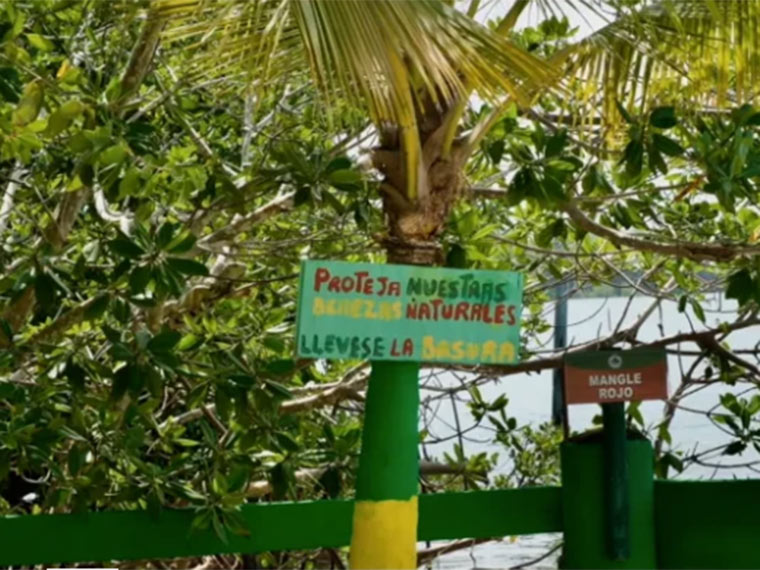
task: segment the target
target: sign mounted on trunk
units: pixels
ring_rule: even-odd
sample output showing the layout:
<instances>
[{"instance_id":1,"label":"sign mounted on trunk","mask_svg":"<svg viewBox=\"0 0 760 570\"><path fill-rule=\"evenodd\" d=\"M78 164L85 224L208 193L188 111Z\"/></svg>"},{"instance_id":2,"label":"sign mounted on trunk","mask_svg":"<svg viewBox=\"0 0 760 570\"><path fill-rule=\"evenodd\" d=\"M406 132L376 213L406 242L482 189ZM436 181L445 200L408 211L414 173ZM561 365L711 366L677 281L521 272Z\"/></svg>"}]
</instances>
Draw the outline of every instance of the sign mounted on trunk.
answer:
<instances>
[{"instance_id":1,"label":"sign mounted on trunk","mask_svg":"<svg viewBox=\"0 0 760 570\"><path fill-rule=\"evenodd\" d=\"M635 349L627 351L592 351L567 355L565 359L565 392L567 404L594 403L607 403L640 400L667 399L667 355L663 349Z\"/></svg>"},{"instance_id":2,"label":"sign mounted on trunk","mask_svg":"<svg viewBox=\"0 0 760 570\"><path fill-rule=\"evenodd\" d=\"M297 326L297 355L301 358L394 360L478 364L509 364L517 362L519 357L519 324L522 305L522 275L510 272L308 260L302 263Z\"/></svg>"}]
</instances>

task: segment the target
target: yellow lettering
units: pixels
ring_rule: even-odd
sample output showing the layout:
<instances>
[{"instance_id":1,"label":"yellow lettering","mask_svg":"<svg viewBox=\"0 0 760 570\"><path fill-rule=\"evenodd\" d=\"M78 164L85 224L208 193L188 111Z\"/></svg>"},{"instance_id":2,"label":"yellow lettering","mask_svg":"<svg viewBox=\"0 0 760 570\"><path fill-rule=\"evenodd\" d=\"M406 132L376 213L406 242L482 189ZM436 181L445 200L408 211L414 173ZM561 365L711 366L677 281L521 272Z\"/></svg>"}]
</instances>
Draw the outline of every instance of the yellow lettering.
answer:
<instances>
[{"instance_id":1,"label":"yellow lettering","mask_svg":"<svg viewBox=\"0 0 760 570\"><path fill-rule=\"evenodd\" d=\"M431 359L435 358L436 354L435 346L435 342L432 336L426 336L421 340L423 340L422 351L422 359Z\"/></svg>"},{"instance_id":2,"label":"yellow lettering","mask_svg":"<svg viewBox=\"0 0 760 570\"><path fill-rule=\"evenodd\" d=\"M436 353L438 358L446 359L450 357L449 348L449 344L445 341L440 341L436 349Z\"/></svg>"},{"instance_id":3,"label":"yellow lettering","mask_svg":"<svg viewBox=\"0 0 760 570\"><path fill-rule=\"evenodd\" d=\"M353 300L350 305L350 316L355 319L361 319L361 310L362 300Z\"/></svg>"},{"instance_id":4,"label":"yellow lettering","mask_svg":"<svg viewBox=\"0 0 760 570\"><path fill-rule=\"evenodd\" d=\"M325 309L325 312L327 315L334 316L337 314L337 305L335 300L333 299L327 301Z\"/></svg>"},{"instance_id":5,"label":"yellow lettering","mask_svg":"<svg viewBox=\"0 0 760 570\"><path fill-rule=\"evenodd\" d=\"M374 310L375 301L365 301L364 303L366 308L365 313L365 318L372 319L377 319L378 317Z\"/></svg>"},{"instance_id":6,"label":"yellow lettering","mask_svg":"<svg viewBox=\"0 0 760 570\"><path fill-rule=\"evenodd\" d=\"M320 297L315 297L313 303L312 311L314 315L319 316L324 314L325 308L324 300Z\"/></svg>"},{"instance_id":7,"label":"yellow lettering","mask_svg":"<svg viewBox=\"0 0 760 570\"><path fill-rule=\"evenodd\" d=\"M483 349L481 357L481 361L485 361L489 358L491 362L497 362L497 357L496 352L497 346L496 342L492 341L488 341L483 345Z\"/></svg>"},{"instance_id":8,"label":"yellow lettering","mask_svg":"<svg viewBox=\"0 0 760 570\"><path fill-rule=\"evenodd\" d=\"M505 342L500 345L499 361L511 363L515 360L515 348L513 344L509 342Z\"/></svg>"},{"instance_id":9,"label":"yellow lettering","mask_svg":"<svg viewBox=\"0 0 760 570\"><path fill-rule=\"evenodd\" d=\"M401 302L396 302L392 304L393 314L393 318L394 320L398 320L402 318L402 306Z\"/></svg>"},{"instance_id":10,"label":"yellow lettering","mask_svg":"<svg viewBox=\"0 0 760 570\"><path fill-rule=\"evenodd\" d=\"M464 343L461 341L457 341L452 344L452 357L457 360L462 360L465 356Z\"/></svg>"},{"instance_id":11,"label":"yellow lettering","mask_svg":"<svg viewBox=\"0 0 760 570\"><path fill-rule=\"evenodd\" d=\"M480 345L472 343L468 343L467 348L467 358L470 360L476 360L480 353Z\"/></svg>"}]
</instances>

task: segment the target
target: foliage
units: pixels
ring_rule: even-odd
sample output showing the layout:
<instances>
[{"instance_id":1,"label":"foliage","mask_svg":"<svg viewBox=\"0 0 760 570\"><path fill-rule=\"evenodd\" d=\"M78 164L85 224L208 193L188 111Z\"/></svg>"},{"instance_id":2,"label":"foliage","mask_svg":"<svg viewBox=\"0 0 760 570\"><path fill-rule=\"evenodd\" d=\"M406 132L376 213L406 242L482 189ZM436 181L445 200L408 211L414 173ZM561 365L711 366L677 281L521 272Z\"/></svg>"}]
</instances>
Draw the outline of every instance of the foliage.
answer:
<instances>
[{"instance_id":1,"label":"foliage","mask_svg":"<svg viewBox=\"0 0 760 570\"><path fill-rule=\"evenodd\" d=\"M259 92L236 80L181 74L199 64L186 36L152 55L152 28L126 15L98 2L40 0L0 10L0 507L2 513L185 507L197 508L195 527L219 533L245 532L235 511L245 501L351 497L359 446L366 363L293 361L293 332L299 261L304 257L383 261L383 237L395 212L387 204L389 172L374 168L363 152L386 142L364 114L365 104L340 89L330 93L331 113L305 68L283 65L269 42L271 73L288 75ZM602 145L603 129L592 132L557 112L581 113L583 101L545 91L533 106L472 99L467 85L450 86L455 129L447 134L452 152L468 147L458 171L442 170L457 186L436 237L450 266L518 270L527 277L522 328L523 363L513 367L431 371L422 385L424 410L459 401L463 425L444 437L422 428L420 444L447 444L421 478L430 490L557 483L559 428L519 424L508 400L512 374L546 371L561 366L561 354L546 349L555 286L567 283L572 295L589 287L612 287L652 301L645 315L625 315L593 343L575 342L567 350L660 343L679 355L693 356L661 419L647 425L634 404L628 417L655 442L661 476L722 456L751 454L758 444L757 349L733 350L731 333L757 327L760 298L758 183L760 176L760 115L737 95L729 111L700 108L668 89L653 85L656 102L641 108L611 101L626 128L616 145ZM728 438L718 449L692 450L671 439L669 425L684 399L706 384L718 385L725 394L707 414ZM511 30L512 48L549 58L570 45L573 30L559 17L522 31L497 21L486 37ZM663 302L674 302L693 322L692 330L657 340L641 335L642 326ZM707 294L718 289L738 303L737 315L714 315L704 303ZM494 452L472 452L468 433L486 429ZM316 553L299 556L264 555L268 564L298 566ZM440 120L429 133L421 121L416 134L436 142L448 126ZM490 402L477 387L499 380L501 393ZM450 9L426 1L436 27ZM450 165L441 147L436 168ZM346 61L345 52L317 77Z\"/></svg>"}]
</instances>

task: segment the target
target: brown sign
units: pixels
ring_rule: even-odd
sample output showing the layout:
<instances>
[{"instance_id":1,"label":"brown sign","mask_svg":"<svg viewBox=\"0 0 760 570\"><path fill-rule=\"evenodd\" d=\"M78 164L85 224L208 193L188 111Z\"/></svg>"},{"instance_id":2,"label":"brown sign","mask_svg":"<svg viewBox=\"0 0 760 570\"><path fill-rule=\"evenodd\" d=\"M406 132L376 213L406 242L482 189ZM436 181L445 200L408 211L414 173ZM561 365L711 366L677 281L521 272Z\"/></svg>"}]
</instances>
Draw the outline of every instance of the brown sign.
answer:
<instances>
[{"instance_id":1,"label":"brown sign","mask_svg":"<svg viewBox=\"0 0 760 570\"><path fill-rule=\"evenodd\" d=\"M629 401L667 399L667 357L664 350L636 349L628 351L596 351L568 355L565 360L565 396L567 404L594 403L609 403Z\"/></svg>"}]
</instances>

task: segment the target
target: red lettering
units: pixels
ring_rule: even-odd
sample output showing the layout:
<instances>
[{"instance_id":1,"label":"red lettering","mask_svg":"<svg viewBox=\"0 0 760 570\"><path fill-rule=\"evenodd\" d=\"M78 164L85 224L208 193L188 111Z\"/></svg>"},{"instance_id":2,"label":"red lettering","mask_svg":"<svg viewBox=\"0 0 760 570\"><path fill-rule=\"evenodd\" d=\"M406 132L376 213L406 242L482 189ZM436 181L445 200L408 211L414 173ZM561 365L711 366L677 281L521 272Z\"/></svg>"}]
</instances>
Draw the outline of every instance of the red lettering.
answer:
<instances>
[{"instance_id":1,"label":"red lettering","mask_svg":"<svg viewBox=\"0 0 760 570\"><path fill-rule=\"evenodd\" d=\"M386 277L378 277L378 281L380 282L381 287L378 293L379 296L383 296L385 295L387 290L388 278Z\"/></svg>"},{"instance_id":2,"label":"red lettering","mask_svg":"<svg viewBox=\"0 0 760 570\"><path fill-rule=\"evenodd\" d=\"M482 305L476 303L472 306L471 319L473 321L480 321L482 317L481 313L482 311Z\"/></svg>"},{"instance_id":3,"label":"red lettering","mask_svg":"<svg viewBox=\"0 0 760 570\"><path fill-rule=\"evenodd\" d=\"M419 318L420 320L425 319L430 320L431 318L430 307L428 303L425 302L420 304L419 311Z\"/></svg>"},{"instance_id":4,"label":"red lettering","mask_svg":"<svg viewBox=\"0 0 760 570\"><path fill-rule=\"evenodd\" d=\"M401 286L400 282L391 282L391 283L388 290L388 295L399 296L401 295Z\"/></svg>"},{"instance_id":5,"label":"red lettering","mask_svg":"<svg viewBox=\"0 0 760 570\"><path fill-rule=\"evenodd\" d=\"M490 312L490 305L484 304L483 307L483 322L489 324L493 322Z\"/></svg>"},{"instance_id":6,"label":"red lettering","mask_svg":"<svg viewBox=\"0 0 760 570\"><path fill-rule=\"evenodd\" d=\"M447 304L442 307L442 316L444 320L451 320L453 316L454 312L454 305L452 304Z\"/></svg>"},{"instance_id":7,"label":"red lettering","mask_svg":"<svg viewBox=\"0 0 760 570\"><path fill-rule=\"evenodd\" d=\"M439 309L443 303L443 299L435 299L431 301L431 303L433 307L433 320L438 321L439 319Z\"/></svg>"},{"instance_id":8,"label":"red lettering","mask_svg":"<svg viewBox=\"0 0 760 570\"><path fill-rule=\"evenodd\" d=\"M459 320L467 320L467 313L469 309L469 302L461 302L456 305L454 320L458 321Z\"/></svg>"},{"instance_id":9,"label":"red lettering","mask_svg":"<svg viewBox=\"0 0 760 570\"><path fill-rule=\"evenodd\" d=\"M515 317L516 306L511 304L508 308L508 312L509 318L507 325L514 325L516 322L516 315Z\"/></svg>"},{"instance_id":10,"label":"red lettering","mask_svg":"<svg viewBox=\"0 0 760 570\"><path fill-rule=\"evenodd\" d=\"M350 292L354 289L355 285L355 281L352 277L348 276L344 277L341 283L342 288L343 292Z\"/></svg>"},{"instance_id":11,"label":"red lettering","mask_svg":"<svg viewBox=\"0 0 760 570\"><path fill-rule=\"evenodd\" d=\"M397 343L397 339L393 339L390 353L392 357L393 356L400 356L400 353L398 352Z\"/></svg>"},{"instance_id":12,"label":"red lettering","mask_svg":"<svg viewBox=\"0 0 760 570\"><path fill-rule=\"evenodd\" d=\"M316 292L319 292L322 285L328 281L330 277L330 273L328 269L324 268L317 268L315 274L315 279L314 288Z\"/></svg>"},{"instance_id":13,"label":"red lettering","mask_svg":"<svg viewBox=\"0 0 760 570\"><path fill-rule=\"evenodd\" d=\"M412 339L407 339L404 341L403 350L403 355L408 356L413 356L413 343Z\"/></svg>"},{"instance_id":14,"label":"red lettering","mask_svg":"<svg viewBox=\"0 0 760 570\"><path fill-rule=\"evenodd\" d=\"M406 318L409 319L417 319L417 305L414 303L409 303L406 307Z\"/></svg>"},{"instance_id":15,"label":"red lettering","mask_svg":"<svg viewBox=\"0 0 760 570\"><path fill-rule=\"evenodd\" d=\"M496 306L494 319L494 323L500 324L504 324L504 318L506 310L504 305L500 304Z\"/></svg>"},{"instance_id":16,"label":"red lettering","mask_svg":"<svg viewBox=\"0 0 760 570\"><path fill-rule=\"evenodd\" d=\"M336 276L331 278L329 283L328 286L328 291L333 292L340 292L340 277Z\"/></svg>"},{"instance_id":17,"label":"red lettering","mask_svg":"<svg viewBox=\"0 0 760 570\"><path fill-rule=\"evenodd\" d=\"M363 271L361 272L357 272L355 273L357 280L356 291L369 295L373 294L372 293L372 289L373 279L365 279L370 273Z\"/></svg>"}]
</instances>

